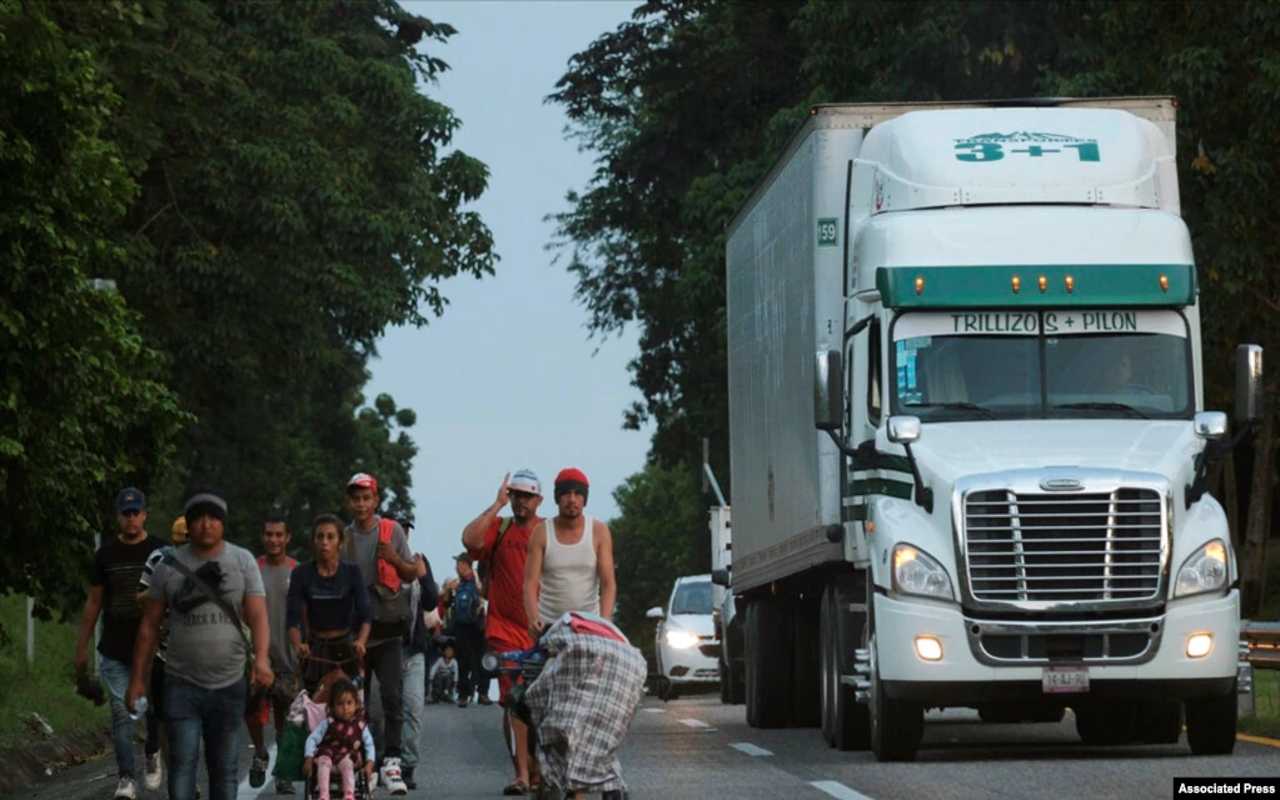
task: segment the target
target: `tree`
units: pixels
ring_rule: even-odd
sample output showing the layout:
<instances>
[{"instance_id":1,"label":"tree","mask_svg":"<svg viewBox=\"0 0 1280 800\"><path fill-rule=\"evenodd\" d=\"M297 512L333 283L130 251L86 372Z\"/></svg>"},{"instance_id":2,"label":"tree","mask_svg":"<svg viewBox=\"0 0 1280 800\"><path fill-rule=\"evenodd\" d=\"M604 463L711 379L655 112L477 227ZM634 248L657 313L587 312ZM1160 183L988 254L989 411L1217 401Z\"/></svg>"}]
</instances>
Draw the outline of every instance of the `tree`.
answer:
<instances>
[{"instance_id":1,"label":"tree","mask_svg":"<svg viewBox=\"0 0 1280 800\"><path fill-rule=\"evenodd\" d=\"M147 483L165 463L183 418L173 393L163 386L164 358L140 338L138 320L112 288L96 288L90 278L119 271L126 257L112 235L137 190L106 130L120 100L101 75L91 52L74 45L39 1L0 0L0 172L0 248L5 264L0 274L0 534L7 556L0 560L0 591L36 595L39 614L68 609L80 596L95 533L104 529L113 494L122 485Z\"/></svg>"}]
</instances>

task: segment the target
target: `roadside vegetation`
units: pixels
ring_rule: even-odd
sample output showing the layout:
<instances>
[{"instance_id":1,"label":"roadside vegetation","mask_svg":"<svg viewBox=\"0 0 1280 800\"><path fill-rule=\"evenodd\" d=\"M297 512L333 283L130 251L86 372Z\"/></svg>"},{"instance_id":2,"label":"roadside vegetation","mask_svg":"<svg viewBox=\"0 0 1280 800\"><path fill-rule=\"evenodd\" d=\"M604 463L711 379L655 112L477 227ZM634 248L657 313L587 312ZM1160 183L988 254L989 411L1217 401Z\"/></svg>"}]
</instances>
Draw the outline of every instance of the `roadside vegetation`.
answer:
<instances>
[{"instance_id":1,"label":"roadside vegetation","mask_svg":"<svg viewBox=\"0 0 1280 800\"><path fill-rule=\"evenodd\" d=\"M38 712L49 724L57 736L84 731L105 731L110 722L108 705L97 706L75 694L72 679L72 662L75 646L76 624L37 621L35 637L35 661L29 668L26 661L25 596L8 595L0 598L0 623L8 637L0 642L0 686L6 687L0 694L0 752L42 737L28 722L32 712Z\"/></svg>"},{"instance_id":2,"label":"roadside vegetation","mask_svg":"<svg viewBox=\"0 0 1280 800\"><path fill-rule=\"evenodd\" d=\"M1254 694L1255 714L1240 719L1238 727L1241 732L1274 738L1280 738L1280 670L1254 670Z\"/></svg>"}]
</instances>

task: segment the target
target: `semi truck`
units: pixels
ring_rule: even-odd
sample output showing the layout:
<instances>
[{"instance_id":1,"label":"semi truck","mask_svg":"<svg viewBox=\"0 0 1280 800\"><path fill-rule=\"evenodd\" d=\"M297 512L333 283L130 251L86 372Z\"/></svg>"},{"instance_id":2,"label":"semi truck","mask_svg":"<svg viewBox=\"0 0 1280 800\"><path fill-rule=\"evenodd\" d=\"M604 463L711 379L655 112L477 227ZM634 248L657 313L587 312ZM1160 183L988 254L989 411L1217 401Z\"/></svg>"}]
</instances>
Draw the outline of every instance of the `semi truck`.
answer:
<instances>
[{"instance_id":1,"label":"semi truck","mask_svg":"<svg viewBox=\"0 0 1280 800\"><path fill-rule=\"evenodd\" d=\"M1262 348L1245 344L1236 348L1233 438L1227 413L1204 409L1199 291L1189 231L1180 215L1175 145L1177 103L1168 97L950 103L848 104L816 106L727 229L726 260L731 486L734 523L731 587L744 628L746 716L752 726L815 725L833 748L871 749L879 760L912 760L919 749L926 710L975 707L986 720L1060 720L1068 708L1085 743L1178 742L1184 725L1194 754L1230 753L1235 742L1239 574L1224 509L1206 489L1208 470L1260 417Z\"/></svg>"}]
</instances>

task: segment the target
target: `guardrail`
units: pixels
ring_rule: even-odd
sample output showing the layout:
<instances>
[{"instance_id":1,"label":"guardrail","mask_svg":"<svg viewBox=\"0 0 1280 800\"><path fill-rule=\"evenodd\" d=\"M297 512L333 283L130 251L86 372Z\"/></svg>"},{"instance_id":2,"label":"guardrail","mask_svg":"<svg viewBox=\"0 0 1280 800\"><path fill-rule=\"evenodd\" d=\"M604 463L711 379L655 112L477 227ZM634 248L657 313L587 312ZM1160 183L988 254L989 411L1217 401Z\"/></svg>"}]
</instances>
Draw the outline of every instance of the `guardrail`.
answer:
<instances>
[{"instance_id":1,"label":"guardrail","mask_svg":"<svg viewBox=\"0 0 1280 800\"><path fill-rule=\"evenodd\" d=\"M1242 621L1241 628L1241 658L1257 669L1280 669L1280 622L1264 622Z\"/></svg>"}]
</instances>

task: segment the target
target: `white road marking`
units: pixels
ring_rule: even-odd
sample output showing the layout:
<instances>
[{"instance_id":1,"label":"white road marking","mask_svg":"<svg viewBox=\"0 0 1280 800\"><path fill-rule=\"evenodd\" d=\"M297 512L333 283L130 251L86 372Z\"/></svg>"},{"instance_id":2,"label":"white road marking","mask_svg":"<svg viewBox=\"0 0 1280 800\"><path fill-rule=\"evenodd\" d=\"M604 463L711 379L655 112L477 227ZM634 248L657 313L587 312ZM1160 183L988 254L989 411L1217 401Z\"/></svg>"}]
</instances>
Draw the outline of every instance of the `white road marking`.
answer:
<instances>
[{"instance_id":1,"label":"white road marking","mask_svg":"<svg viewBox=\"0 0 1280 800\"><path fill-rule=\"evenodd\" d=\"M265 786L256 790L249 786L249 778L247 774L237 788L237 792L236 796L237 800L246 800L249 798L256 798L260 792L265 791ZM268 747L268 754L271 764L274 764L276 752L276 746L273 741ZM268 782L274 780L270 774L270 765L267 777ZM252 764L252 753L250 757Z\"/></svg>"},{"instance_id":2,"label":"white road marking","mask_svg":"<svg viewBox=\"0 0 1280 800\"><path fill-rule=\"evenodd\" d=\"M690 728L701 729L710 728L711 726L706 723L696 719L688 718L683 718L678 720L682 724Z\"/></svg>"},{"instance_id":3,"label":"white road marking","mask_svg":"<svg viewBox=\"0 0 1280 800\"><path fill-rule=\"evenodd\" d=\"M832 797L842 800L871 800L871 798L852 789L837 781L813 781L810 785Z\"/></svg>"},{"instance_id":4,"label":"white road marking","mask_svg":"<svg viewBox=\"0 0 1280 800\"><path fill-rule=\"evenodd\" d=\"M729 745L733 748L750 756L756 757L761 756L773 756L772 752L768 750L747 742L739 742Z\"/></svg>"},{"instance_id":5,"label":"white road marking","mask_svg":"<svg viewBox=\"0 0 1280 800\"><path fill-rule=\"evenodd\" d=\"M658 714L665 713L665 709L659 708L646 708L642 710L647 713L653 713Z\"/></svg>"}]
</instances>

